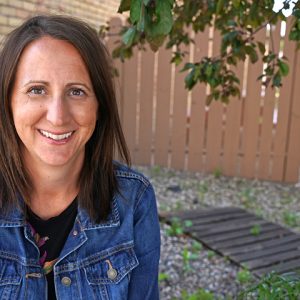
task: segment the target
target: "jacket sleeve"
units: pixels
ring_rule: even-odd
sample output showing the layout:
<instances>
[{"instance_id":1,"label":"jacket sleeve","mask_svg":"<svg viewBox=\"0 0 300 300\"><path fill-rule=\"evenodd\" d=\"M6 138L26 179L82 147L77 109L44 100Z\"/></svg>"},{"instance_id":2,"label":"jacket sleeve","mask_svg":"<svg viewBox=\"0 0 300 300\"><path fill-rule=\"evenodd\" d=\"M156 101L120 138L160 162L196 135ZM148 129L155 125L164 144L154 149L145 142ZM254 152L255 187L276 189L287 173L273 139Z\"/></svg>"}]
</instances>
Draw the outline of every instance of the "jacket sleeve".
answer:
<instances>
[{"instance_id":1,"label":"jacket sleeve","mask_svg":"<svg viewBox=\"0 0 300 300\"><path fill-rule=\"evenodd\" d=\"M150 183L145 189L138 200L136 206L134 213L134 234L135 252L139 261L139 265L132 271L129 286L128 300L159 300L158 274L160 251L160 232L158 215L155 194Z\"/></svg>"}]
</instances>

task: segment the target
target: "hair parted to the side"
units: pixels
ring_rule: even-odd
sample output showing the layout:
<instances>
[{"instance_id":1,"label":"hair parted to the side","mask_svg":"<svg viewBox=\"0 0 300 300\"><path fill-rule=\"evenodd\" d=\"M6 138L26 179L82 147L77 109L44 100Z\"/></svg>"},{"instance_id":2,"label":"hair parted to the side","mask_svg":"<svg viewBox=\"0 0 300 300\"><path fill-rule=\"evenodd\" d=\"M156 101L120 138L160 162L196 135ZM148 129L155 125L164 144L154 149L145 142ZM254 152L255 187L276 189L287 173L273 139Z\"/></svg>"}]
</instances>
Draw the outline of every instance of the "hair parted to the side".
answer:
<instances>
[{"instance_id":1,"label":"hair parted to the side","mask_svg":"<svg viewBox=\"0 0 300 300\"><path fill-rule=\"evenodd\" d=\"M96 31L87 24L75 18L55 15L51 16L35 16L26 21L7 36L0 54L0 208L2 212L6 212L19 204L18 197L22 197L26 203L30 205L30 195L32 188L32 183L23 163L21 152L21 142L15 129L11 109L11 95L18 63L24 49L31 42L44 36L48 36L69 42L79 51L85 63L89 73L96 97L99 103L98 116L95 129L92 136L86 145L84 164L78 182L79 188L78 201L80 206L86 209L92 219L96 222L100 222L106 219L111 208L111 201L117 189L117 183L114 172L113 157L117 150L123 161L130 165L130 158L121 127L117 106L112 74L112 63L105 47L99 39Z\"/></svg>"}]
</instances>

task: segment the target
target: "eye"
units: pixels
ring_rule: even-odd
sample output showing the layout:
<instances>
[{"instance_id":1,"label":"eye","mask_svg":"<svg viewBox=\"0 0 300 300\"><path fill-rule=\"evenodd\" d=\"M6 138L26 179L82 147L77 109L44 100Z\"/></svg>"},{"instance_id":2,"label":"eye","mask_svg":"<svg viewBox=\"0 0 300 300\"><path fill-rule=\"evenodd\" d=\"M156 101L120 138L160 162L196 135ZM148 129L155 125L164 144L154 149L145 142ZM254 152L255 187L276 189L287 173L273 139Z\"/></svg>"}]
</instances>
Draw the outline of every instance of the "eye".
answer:
<instances>
[{"instance_id":1,"label":"eye","mask_svg":"<svg viewBox=\"0 0 300 300\"><path fill-rule=\"evenodd\" d=\"M70 95L72 96L81 97L87 94L85 92L83 89L78 88L74 88L70 90Z\"/></svg>"},{"instance_id":2,"label":"eye","mask_svg":"<svg viewBox=\"0 0 300 300\"><path fill-rule=\"evenodd\" d=\"M32 87L26 92L30 95L44 95L46 92L44 88L45 87L35 86L33 87Z\"/></svg>"}]
</instances>

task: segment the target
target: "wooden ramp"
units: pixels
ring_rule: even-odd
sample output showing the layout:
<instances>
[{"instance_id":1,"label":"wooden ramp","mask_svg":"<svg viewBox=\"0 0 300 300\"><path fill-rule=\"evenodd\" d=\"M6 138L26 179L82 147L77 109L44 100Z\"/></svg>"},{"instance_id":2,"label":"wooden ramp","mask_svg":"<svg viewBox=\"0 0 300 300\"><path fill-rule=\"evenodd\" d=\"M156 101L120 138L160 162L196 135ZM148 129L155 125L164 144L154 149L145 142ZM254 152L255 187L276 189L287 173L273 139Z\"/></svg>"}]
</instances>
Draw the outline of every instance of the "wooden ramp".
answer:
<instances>
[{"instance_id":1,"label":"wooden ramp","mask_svg":"<svg viewBox=\"0 0 300 300\"><path fill-rule=\"evenodd\" d=\"M181 212L179 213L161 213L160 218L170 224L175 216L182 222L189 220L192 226L184 227L184 232L198 240L209 248L224 256L226 256L234 262L247 268L254 274L260 277L272 271L281 274L300 270L300 235L292 231L277 224L269 222L242 209L234 207L219 208Z\"/></svg>"}]
</instances>

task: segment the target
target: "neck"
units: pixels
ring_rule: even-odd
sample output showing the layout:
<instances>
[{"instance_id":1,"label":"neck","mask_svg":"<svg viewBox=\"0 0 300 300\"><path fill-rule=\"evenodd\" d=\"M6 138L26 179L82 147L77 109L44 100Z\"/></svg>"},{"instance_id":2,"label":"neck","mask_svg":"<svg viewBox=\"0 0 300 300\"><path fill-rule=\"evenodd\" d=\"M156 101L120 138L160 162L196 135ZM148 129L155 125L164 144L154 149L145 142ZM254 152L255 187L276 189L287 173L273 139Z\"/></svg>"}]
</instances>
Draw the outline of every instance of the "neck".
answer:
<instances>
[{"instance_id":1,"label":"neck","mask_svg":"<svg viewBox=\"0 0 300 300\"><path fill-rule=\"evenodd\" d=\"M33 186L32 196L30 200L30 207L32 211L42 219L48 219L58 215L67 208L77 195L79 191L78 181L81 169L81 165L77 166L68 166L70 167L62 166L64 167L43 166L43 168L34 168L32 167L28 168L29 173Z\"/></svg>"}]
</instances>

